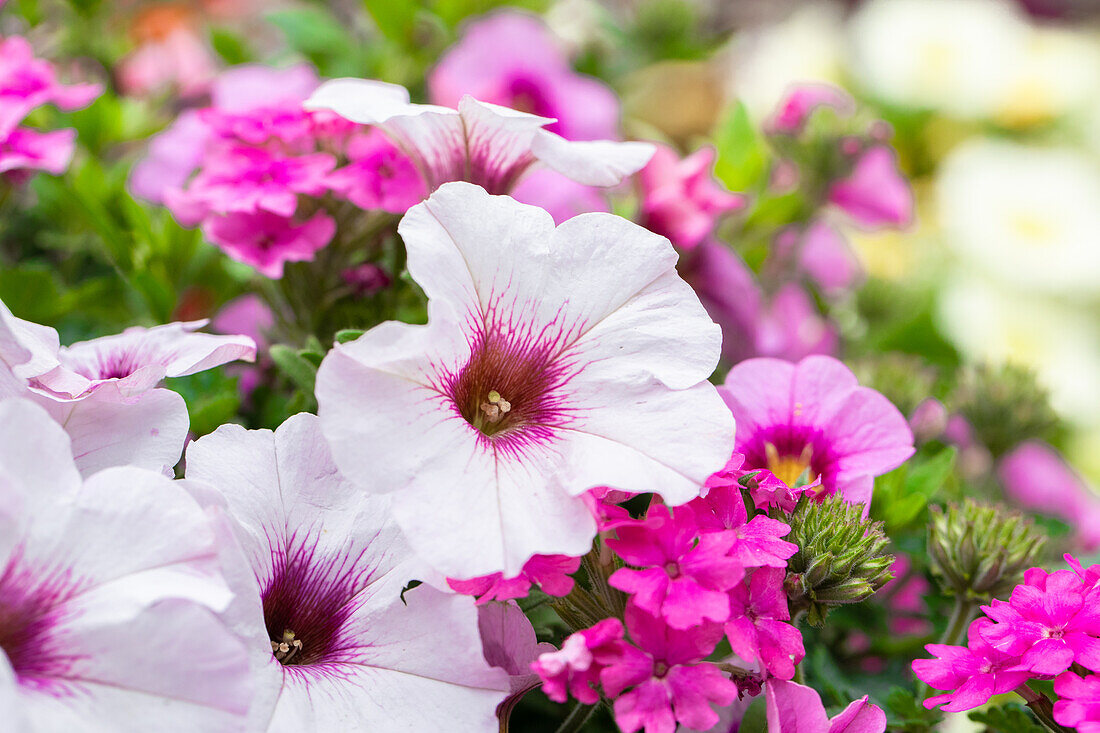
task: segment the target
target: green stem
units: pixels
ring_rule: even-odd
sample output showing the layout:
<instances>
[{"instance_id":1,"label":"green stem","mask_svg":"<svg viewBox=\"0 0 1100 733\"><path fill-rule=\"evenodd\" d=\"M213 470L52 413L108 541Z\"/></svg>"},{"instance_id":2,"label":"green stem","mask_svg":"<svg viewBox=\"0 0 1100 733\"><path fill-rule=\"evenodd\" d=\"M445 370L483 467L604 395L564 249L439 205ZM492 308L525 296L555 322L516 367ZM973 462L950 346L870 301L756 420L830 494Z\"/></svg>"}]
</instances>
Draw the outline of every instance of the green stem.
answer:
<instances>
[{"instance_id":1,"label":"green stem","mask_svg":"<svg viewBox=\"0 0 1100 733\"><path fill-rule=\"evenodd\" d=\"M596 706L577 703L555 733L575 733L580 730L596 711Z\"/></svg>"},{"instance_id":2,"label":"green stem","mask_svg":"<svg viewBox=\"0 0 1100 733\"><path fill-rule=\"evenodd\" d=\"M1031 688L1028 684L1024 683L1013 690L1025 700L1028 708L1032 710L1043 726L1054 733L1073 733L1068 729L1055 722L1053 715L1053 704L1046 695Z\"/></svg>"}]
</instances>

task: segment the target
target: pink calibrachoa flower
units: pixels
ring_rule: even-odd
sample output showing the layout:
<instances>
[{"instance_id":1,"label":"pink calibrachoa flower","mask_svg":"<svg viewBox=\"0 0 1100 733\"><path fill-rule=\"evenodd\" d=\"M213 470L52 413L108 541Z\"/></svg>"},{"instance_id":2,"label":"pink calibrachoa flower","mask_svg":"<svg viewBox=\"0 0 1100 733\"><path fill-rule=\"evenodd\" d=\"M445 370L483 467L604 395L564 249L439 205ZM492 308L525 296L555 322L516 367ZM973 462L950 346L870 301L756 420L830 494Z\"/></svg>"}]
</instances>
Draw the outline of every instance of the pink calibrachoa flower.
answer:
<instances>
[{"instance_id":1,"label":"pink calibrachoa flower","mask_svg":"<svg viewBox=\"0 0 1100 733\"><path fill-rule=\"evenodd\" d=\"M394 492L393 513L416 552L447 576L462 579L498 572L515 577L533 554L581 555L589 551L596 525L580 495L595 485L658 493L672 505L687 502L732 452L733 420L706 378L717 363L720 335L685 282L675 274L675 252L666 240L615 216L594 213L577 217L556 228L547 213L465 183L448 184L408 212L398 229L407 247L409 272L429 297L427 326L385 322L351 343L337 345L320 366L316 387L322 425L341 470L368 491Z\"/></svg>"},{"instance_id":2,"label":"pink calibrachoa flower","mask_svg":"<svg viewBox=\"0 0 1100 733\"><path fill-rule=\"evenodd\" d=\"M1053 713L1055 721L1061 725L1073 727L1080 733L1100 733L1100 676L1092 675L1082 678L1070 670L1055 678L1054 689L1059 698L1054 704Z\"/></svg>"},{"instance_id":3,"label":"pink calibrachoa flower","mask_svg":"<svg viewBox=\"0 0 1100 733\"><path fill-rule=\"evenodd\" d=\"M788 680L794 676L795 667L805 655L801 633L796 626L789 623L790 616L784 582L786 569L771 567L762 567L753 571L750 578L733 589L730 594L730 618L725 625L725 631L733 652L748 662L759 662L768 673L776 678Z\"/></svg>"},{"instance_id":4,"label":"pink calibrachoa flower","mask_svg":"<svg viewBox=\"0 0 1100 733\"><path fill-rule=\"evenodd\" d=\"M600 680L608 696L615 699L613 707L616 721L623 733L633 733L644 728L645 733L674 733L677 721L693 729L704 730L716 724L719 718L711 705L726 706L738 697L738 687L716 666L702 660L712 652L721 636L721 627L715 624L699 626L685 631L677 631L632 604L626 610L626 625L632 643L621 641L616 643L617 658L607 663L600 673Z\"/></svg>"},{"instance_id":5,"label":"pink calibrachoa flower","mask_svg":"<svg viewBox=\"0 0 1100 733\"><path fill-rule=\"evenodd\" d=\"M250 265L262 274L273 279L281 279L286 262L310 261L315 253L331 241L336 231L336 222L322 211L300 223L291 218L261 210L249 213L235 213L213 217L208 221L206 229L210 241L217 245L232 259Z\"/></svg>"},{"instance_id":6,"label":"pink calibrachoa flower","mask_svg":"<svg viewBox=\"0 0 1100 733\"><path fill-rule=\"evenodd\" d=\"M888 721L882 709L868 702L867 696L853 702L833 718L829 718L817 692L812 688L795 683L776 679L769 679L765 685L766 713L769 733L884 733Z\"/></svg>"},{"instance_id":7,"label":"pink calibrachoa flower","mask_svg":"<svg viewBox=\"0 0 1100 733\"><path fill-rule=\"evenodd\" d=\"M617 538L607 540L607 545L630 566L618 569L609 577L608 584L631 595L631 602L644 611L663 620L675 629L685 630L708 622L724 622L729 618L730 608L727 593L744 577L745 569L738 561L726 555L738 540L733 532L701 532L690 505L671 509L661 503L652 506L644 519L617 527Z\"/></svg>"},{"instance_id":8,"label":"pink calibrachoa flower","mask_svg":"<svg viewBox=\"0 0 1100 733\"><path fill-rule=\"evenodd\" d=\"M1027 681L1033 675L1019 668L1020 656L1000 651L985 640L983 632L993 624L988 618L981 617L972 622L968 630L968 643L966 647L937 644L930 644L925 647L935 658L915 660L912 664L914 674L934 689L953 691L926 699L923 704L930 709L945 702L943 709L948 712L961 712L985 704L994 695L1007 693Z\"/></svg>"},{"instance_id":9,"label":"pink calibrachoa flower","mask_svg":"<svg viewBox=\"0 0 1100 733\"><path fill-rule=\"evenodd\" d=\"M639 176L642 188L641 223L650 230L668 237L676 246L685 249L693 249L711 235L719 218L728 213L744 208L747 199L742 195L731 193L716 182L711 173L715 157L714 148L702 148L681 159L674 149L660 145Z\"/></svg>"},{"instance_id":10,"label":"pink calibrachoa flower","mask_svg":"<svg viewBox=\"0 0 1100 733\"><path fill-rule=\"evenodd\" d=\"M828 193L829 201L841 209L859 224L869 228L907 226L913 219L913 196L907 180L898 170L896 152L886 145L874 145L861 154L848 177L834 183Z\"/></svg>"},{"instance_id":11,"label":"pink calibrachoa flower","mask_svg":"<svg viewBox=\"0 0 1100 733\"><path fill-rule=\"evenodd\" d=\"M653 154L653 145L638 142L570 141L543 128L554 120L479 101L466 94L455 108L410 103L406 88L378 81L355 79L336 79L323 83L305 103L307 110L330 110L355 123L378 126L416 165L428 189L433 191L446 182L465 181L477 184L493 194L509 193L527 171L538 163L589 186L612 186L642 168Z\"/></svg>"},{"instance_id":12,"label":"pink calibrachoa flower","mask_svg":"<svg viewBox=\"0 0 1100 733\"><path fill-rule=\"evenodd\" d=\"M766 126L771 134L797 135L801 132L806 121L815 109L824 106L831 107L843 115L851 115L855 110L855 103L851 96L840 88L825 84L804 84L791 87L777 106L776 110Z\"/></svg>"},{"instance_id":13,"label":"pink calibrachoa flower","mask_svg":"<svg viewBox=\"0 0 1100 733\"><path fill-rule=\"evenodd\" d=\"M870 504L873 478L897 467L914 453L912 434L903 415L884 396L869 388L860 386L851 371L839 361L825 356L810 356L795 364L774 359L751 359L734 366L720 390L738 424L736 449L745 455L745 469L767 469L790 486L805 474L811 481L820 477L824 495L840 492L849 502Z\"/></svg>"},{"instance_id":14,"label":"pink calibrachoa flower","mask_svg":"<svg viewBox=\"0 0 1100 733\"><path fill-rule=\"evenodd\" d=\"M387 498L362 493L338 473L313 415L301 414L289 419L275 433L227 425L191 444L187 451L187 477L200 481L193 490L205 503L223 513L226 531L240 546L234 549L227 540L223 560L236 597L224 617L250 645L252 678L258 695L249 719L253 730L419 731L440 730L480 731L495 728L495 709L509 691L508 674L491 668L484 658L473 599L444 593L424 584L401 594L410 580L426 577L424 565L417 561L389 516Z\"/></svg>"},{"instance_id":15,"label":"pink calibrachoa flower","mask_svg":"<svg viewBox=\"0 0 1100 733\"><path fill-rule=\"evenodd\" d=\"M433 104L457 107L464 96L469 95L478 100L557 120L546 128L569 140L616 139L618 132L619 104L614 92L596 79L578 74L571 69L567 58L548 29L534 16L505 10L477 20L468 26L459 42L445 53L428 77L428 92Z\"/></svg>"},{"instance_id":16,"label":"pink calibrachoa flower","mask_svg":"<svg viewBox=\"0 0 1100 733\"><path fill-rule=\"evenodd\" d=\"M541 654L531 665L531 670L541 678L543 690L549 699L564 704L570 695L582 704L593 705L599 701L600 697L596 689L604 662L618 660L616 643L623 639L624 632L622 624L617 618L607 618L590 627L574 633L565 639L560 650Z\"/></svg>"},{"instance_id":17,"label":"pink calibrachoa flower","mask_svg":"<svg viewBox=\"0 0 1100 733\"><path fill-rule=\"evenodd\" d=\"M538 586L546 594L559 597L568 595L574 587L574 581L571 574L577 571L581 562L581 558L561 555L535 555L525 563L520 575L512 578L506 578L500 573L464 580L447 579L447 583L451 589L459 593L477 597L479 606L490 601L501 601L526 597L529 593L532 585Z\"/></svg>"},{"instance_id":18,"label":"pink calibrachoa flower","mask_svg":"<svg viewBox=\"0 0 1100 733\"><path fill-rule=\"evenodd\" d=\"M982 609L995 623L983 626L980 631L982 638L999 651L1021 657L1019 668L1038 675L1055 675L1064 671L1075 662L1093 671L1100 671L1100 591L1086 587L1074 570L1064 570L1048 573L1040 568L1032 568L1025 573L1025 582L1014 588L1008 603L996 599Z\"/></svg>"},{"instance_id":19,"label":"pink calibrachoa flower","mask_svg":"<svg viewBox=\"0 0 1100 733\"><path fill-rule=\"evenodd\" d=\"M166 731L176 733L198 730L230 733L241 730L251 701L246 648L217 618L233 597L220 574L215 534L208 517L180 485L155 472L131 467L110 468L83 481L76 469L66 433L42 409L23 399L0 400L0 700L4 700L4 729L24 733L47 733L65 730Z\"/></svg>"},{"instance_id":20,"label":"pink calibrachoa flower","mask_svg":"<svg viewBox=\"0 0 1100 733\"><path fill-rule=\"evenodd\" d=\"M189 425L186 405L179 393L157 386L161 378L206 369L237 357L251 359L256 347L246 337L218 337L188 332L196 324L173 324L153 329L131 329L124 334L91 340L62 351L56 330L15 318L0 301L0 397L22 397L37 402L63 427L71 439L77 466L85 476L111 466L132 465L155 470L170 469L180 458Z\"/></svg>"},{"instance_id":21,"label":"pink calibrachoa flower","mask_svg":"<svg viewBox=\"0 0 1100 733\"><path fill-rule=\"evenodd\" d=\"M1007 494L1025 507L1057 517L1070 524L1075 530L1074 540L1084 550L1091 553L1100 547L1100 496L1064 460L1052 447L1037 441L1029 441L1018 446L1000 460L997 473L1005 487Z\"/></svg>"}]
</instances>

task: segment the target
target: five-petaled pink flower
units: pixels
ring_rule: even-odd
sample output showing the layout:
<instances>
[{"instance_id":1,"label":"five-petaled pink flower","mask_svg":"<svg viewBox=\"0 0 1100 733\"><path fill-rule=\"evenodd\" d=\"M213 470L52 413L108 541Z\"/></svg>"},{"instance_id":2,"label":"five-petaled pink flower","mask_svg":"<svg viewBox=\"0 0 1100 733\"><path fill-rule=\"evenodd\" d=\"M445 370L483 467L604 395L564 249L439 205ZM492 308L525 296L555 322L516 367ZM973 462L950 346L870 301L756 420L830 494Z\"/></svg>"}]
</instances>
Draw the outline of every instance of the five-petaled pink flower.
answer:
<instances>
[{"instance_id":1,"label":"five-petaled pink flower","mask_svg":"<svg viewBox=\"0 0 1100 733\"><path fill-rule=\"evenodd\" d=\"M1061 725L1073 727L1080 733L1100 733L1100 676L1092 675L1082 678L1070 670L1055 678L1054 691L1059 698L1054 704L1053 713L1055 721Z\"/></svg>"},{"instance_id":2,"label":"five-petaled pink flower","mask_svg":"<svg viewBox=\"0 0 1100 733\"><path fill-rule=\"evenodd\" d=\"M789 623L790 616L784 584L785 569L770 567L761 567L753 571L750 579L734 588L730 594L731 615L724 627L733 652L749 662L759 661L768 673L779 679L789 680L793 677L795 667L805 655L801 634L797 628Z\"/></svg>"},{"instance_id":3,"label":"five-petaled pink flower","mask_svg":"<svg viewBox=\"0 0 1100 733\"><path fill-rule=\"evenodd\" d=\"M595 688L605 662L617 659L616 643L622 640L624 633L622 623L616 618L607 618L589 628L578 631L566 638L560 650L542 654L530 667L542 680L544 692L550 699L563 704L570 695L583 704L591 705L599 702L599 694Z\"/></svg>"},{"instance_id":4,"label":"five-petaled pink flower","mask_svg":"<svg viewBox=\"0 0 1100 733\"><path fill-rule=\"evenodd\" d=\"M738 687L717 666L701 661L713 650L721 636L721 625L707 624L682 631L674 629L632 604L627 607L625 619L631 642L621 641L616 644L616 658L608 663L600 673L600 680L608 697L615 698L614 709L616 722L624 733L633 733L644 728L645 733L674 733L677 721L692 729L705 730L717 723L719 718L711 705L729 705L738 695Z\"/></svg>"},{"instance_id":5,"label":"five-petaled pink flower","mask_svg":"<svg viewBox=\"0 0 1100 733\"><path fill-rule=\"evenodd\" d=\"M562 555L535 555L525 563L522 571L518 576L507 578L500 573L464 580L448 579L447 584L456 592L477 597L479 605L493 601L500 601L527 597L533 584L545 593L552 596L567 596L572 590L575 584L571 574L577 571L580 566L581 558Z\"/></svg>"},{"instance_id":6,"label":"five-petaled pink flower","mask_svg":"<svg viewBox=\"0 0 1100 733\"><path fill-rule=\"evenodd\" d=\"M821 495L841 493L849 502L869 504L875 477L895 468L914 454L913 437L905 417L879 392L859 385L849 368L831 357L810 356L795 364L774 359L750 359L733 367L721 391L737 421L737 450L745 455L744 469L767 469L789 486L821 479Z\"/></svg>"},{"instance_id":7,"label":"five-petaled pink flower","mask_svg":"<svg viewBox=\"0 0 1100 733\"><path fill-rule=\"evenodd\" d=\"M948 712L960 712L985 704L993 695L1007 693L1025 682L1032 675L1019 669L1020 656L998 650L986 641L983 633L993 625L989 618L977 618L968 628L968 645L964 647L929 643L925 648L936 658L915 660L912 664L914 675L935 689L952 691L947 693L930 697L924 701L924 706L930 709L945 702L943 709Z\"/></svg>"},{"instance_id":8,"label":"five-petaled pink flower","mask_svg":"<svg viewBox=\"0 0 1100 733\"><path fill-rule=\"evenodd\" d=\"M730 615L727 592L743 578L746 570L738 561L726 555L738 539L733 532L711 532L701 533L690 505L671 509L662 503L651 507L645 519L617 527L617 538L608 540L607 545L632 567L619 568L609 579L609 585L631 594L631 602L648 613L662 619L675 629L685 630L708 622L724 622Z\"/></svg>"}]
</instances>

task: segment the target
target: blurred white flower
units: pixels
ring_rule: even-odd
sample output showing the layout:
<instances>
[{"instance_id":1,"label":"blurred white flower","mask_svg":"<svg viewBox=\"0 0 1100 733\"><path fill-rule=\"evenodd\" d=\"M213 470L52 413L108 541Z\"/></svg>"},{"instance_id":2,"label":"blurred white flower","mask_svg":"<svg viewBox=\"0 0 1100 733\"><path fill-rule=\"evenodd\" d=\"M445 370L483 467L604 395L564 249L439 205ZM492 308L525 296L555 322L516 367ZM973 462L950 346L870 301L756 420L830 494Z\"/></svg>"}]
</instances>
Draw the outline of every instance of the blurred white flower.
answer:
<instances>
[{"instance_id":1,"label":"blurred white flower","mask_svg":"<svg viewBox=\"0 0 1100 733\"><path fill-rule=\"evenodd\" d=\"M837 84L842 80L844 38L840 13L835 4L811 3L793 13L781 23L737 35L732 49L729 97L744 102L753 118L760 120L771 114L790 86L797 83L818 82Z\"/></svg>"},{"instance_id":2,"label":"blurred white flower","mask_svg":"<svg viewBox=\"0 0 1100 733\"><path fill-rule=\"evenodd\" d=\"M991 115L1012 83L1017 60L1028 44L1030 28L1012 4L998 0L873 0L862 8L851 21L852 72L871 93L887 102L906 107L933 109L962 118L985 118Z\"/></svg>"},{"instance_id":3,"label":"blurred white flower","mask_svg":"<svg viewBox=\"0 0 1100 733\"><path fill-rule=\"evenodd\" d=\"M954 342L966 360L973 362L1013 363L1034 368L1040 381L1050 391L1052 406L1068 419L1084 427L1100 425L1100 381L1095 378L1100 372L1100 334L1095 323L1083 313L1051 301L1028 297L1018 289L1002 289L987 280L967 274L957 274L948 280L940 295L938 313L940 329Z\"/></svg>"},{"instance_id":4,"label":"blurred white flower","mask_svg":"<svg viewBox=\"0 0 1100 733\"><path fill-rule=\"evenodd\" d=\"M1087 110L1100 91L1100 45L1095 37L1073 29L1046 27L1033 27L1026 42L1012 62L1008 83L992 110L993 119L1004 126L1019 127L1041 123Z\"/></svg>"},{"instance_id":5,"label":"blurred white flower","mask_svg":"<svg viewBox=\"0 0 1100 733\"><path fill-rule=\"evenodd\" d=\"M1093 297L1100 286L1100 246L1097 241L1100 226L1100 169L1075 150L1031 147L1000 141L972 140L955 149L941 165L936 185L937 208L944 237L949 246L977 269L1001 281L1029 289L1078 297Z\"/></svg>"}]
</instances>

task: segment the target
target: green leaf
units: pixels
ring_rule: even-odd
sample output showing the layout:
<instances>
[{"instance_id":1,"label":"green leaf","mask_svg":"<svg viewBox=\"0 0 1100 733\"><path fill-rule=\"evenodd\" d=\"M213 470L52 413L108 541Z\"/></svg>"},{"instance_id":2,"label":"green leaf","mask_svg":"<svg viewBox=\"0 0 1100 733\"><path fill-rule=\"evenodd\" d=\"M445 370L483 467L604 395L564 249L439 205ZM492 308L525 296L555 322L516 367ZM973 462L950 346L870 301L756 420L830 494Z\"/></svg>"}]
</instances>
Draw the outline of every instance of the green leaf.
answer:
<instances>
[{"instance_id":1,"label":"green leaf","mask_svg":"<svg viewBox=\"0 0 1100 733\"><path fill-rule=\"evenodd\" d=\"M210 34L211 44L215 51L228 65L236 65L244 63L250 60L252 56L243 37L229 30L222 28L212 28Z\"/></svg>"},{"instance_id":2,"label":"green leaf","mask_svg":"<svg viewBox=\"0 0 1100 733\"><path fill-rule=\"evenodd\" d=\"M948 446L932 458L915 466L910 470L905 482L905 490L907 494L921 496L926 504L937 494L951 475L954 468L957 452L954 446Z\"/></svg>"},{"instance_id":3,"label":"green leaf","mask_svg":"<svg viewBox=\"0 0 1100 733\"><path fill-rule=\"evenodd\" d=\"M744 714L737 730L741 733L768 733L764 695L760 695L749 705Z\"/></svg>"},{"instance_id":4,"label":"green leaf","mask_svg":"<svg viewBox=\"0 0 1100 733\"><path fill-rule=\"evenodd\" d=\"M910 690L899 687L892 687L885 699L885 708L890 724L889 730L893 733L933 733L942 721L944 716L938 709L926 709L919 698Z\"/></svg>"},{"instance_id":5,"label":"green leaf","mask_svg":"<svg viewBox=\"0 0 1100 733\"><path fill-rule=\"evenodd\" d=\"M352 41L347 29L342 25L329 13L319 8L299 8L272 12L265 17L283 32L291 48L308 56L329 56L345 54L352 55L354 50ZM388 5L404 5L407 3L386 1Z\"/></svg>"},{"instance_id":6,"label":"green leaf","mask_svg":"<svg viewBox=\"0 0 1100 733\"><path fill-rule=\"evenodd\" d=\"M293 383L307 395L312 396L314 392L317 370L317 366L311 361L303 356L291 347L283 344L275 344L270 347L269 352L271 357L279 371L289 378Z\"/></svg>"},{"instance_id":7,"label":"green leaf","mask_svg":"<svg viewBox=\"0 0 1100 733\"><path fill-rule=\"evenodd\" d=\"M1002 706L970 713L968 717L973 721L984 724L986 733L1042 733L1046 730L1026 708L1016 703L1010 703Z\"/></svg>"},{"instance_id":8,"label":"green leaf","mask_svg":"<svg viewBox=\"0 0 1100 733\"><path fill-rule=\"evenodd\" d=\"M397 1L393 0L363 0L364 7L384 36L402 46L410 43L418 12L421 7L421 3L408 0Z\"/></svg>"},{"instance_id":9,"label":"green leaf","mask_svg":"<svg viewBox=\"0 0 1100 733\"><path fill-rule=\"evenodd\" d=\"M335 342L341 344L356 340L366 332L360 329L342 329L335 334Z\"/></svg>"},{"instance_id":10,"label":"green leaf","mask_svg":"<svg viewBox=\"0 0 1100 733\"><path fill-rule=\"evenodd\" d=\"M717 152L715 175L732 191L743 191L758 188L768 163L768 151L763 138L750 119L745 104L738 102L729 108L720 121L715 132L714 140Z\"/></svg>"}]
</instances>

